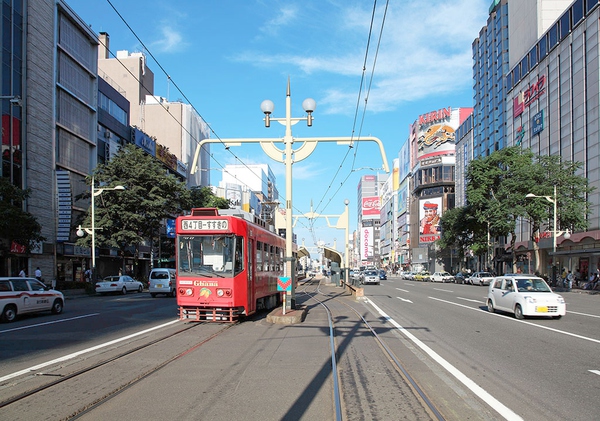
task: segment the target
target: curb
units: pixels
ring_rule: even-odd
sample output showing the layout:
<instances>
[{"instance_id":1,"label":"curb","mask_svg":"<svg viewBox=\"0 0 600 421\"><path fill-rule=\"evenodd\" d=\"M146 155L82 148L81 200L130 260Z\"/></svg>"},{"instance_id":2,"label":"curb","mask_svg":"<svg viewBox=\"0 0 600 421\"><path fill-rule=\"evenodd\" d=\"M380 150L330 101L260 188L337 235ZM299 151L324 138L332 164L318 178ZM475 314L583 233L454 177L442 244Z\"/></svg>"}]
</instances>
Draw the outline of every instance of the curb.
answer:
<instances>
[{"instance_id":1,"label":"curb","mask_svg":"<svg viewBox=\"0 0 600 421\"><path fill-rule=\"evenodd\" d=\"M307 309L305 306L297 305L295 309L290 309L286 311L286 314L283 314L283 308L279 307L275 309L267 315L266 321L270 323L288 325L301 323L305 320Z\"/></svg>"}]
</instances>

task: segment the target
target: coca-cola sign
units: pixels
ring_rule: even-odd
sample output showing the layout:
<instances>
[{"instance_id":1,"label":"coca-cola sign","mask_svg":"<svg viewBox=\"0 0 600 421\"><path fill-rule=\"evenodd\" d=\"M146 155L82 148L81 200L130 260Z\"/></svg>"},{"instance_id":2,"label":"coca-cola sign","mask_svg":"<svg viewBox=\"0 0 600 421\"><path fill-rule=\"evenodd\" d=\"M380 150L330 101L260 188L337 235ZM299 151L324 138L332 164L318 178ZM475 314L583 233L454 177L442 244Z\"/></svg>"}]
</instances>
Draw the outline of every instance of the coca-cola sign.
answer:
<instances>
[{"instance_id":1,"label":"coca-cola sign","mask_svg":"<svg viewBox=\"0 0 600 421\"><path fill-rule=\"evenodd\" d=\"M380 215L380 199L377 195L377 197L366 197L362 199L362 215Z\"/></svg>"}]
</instances>

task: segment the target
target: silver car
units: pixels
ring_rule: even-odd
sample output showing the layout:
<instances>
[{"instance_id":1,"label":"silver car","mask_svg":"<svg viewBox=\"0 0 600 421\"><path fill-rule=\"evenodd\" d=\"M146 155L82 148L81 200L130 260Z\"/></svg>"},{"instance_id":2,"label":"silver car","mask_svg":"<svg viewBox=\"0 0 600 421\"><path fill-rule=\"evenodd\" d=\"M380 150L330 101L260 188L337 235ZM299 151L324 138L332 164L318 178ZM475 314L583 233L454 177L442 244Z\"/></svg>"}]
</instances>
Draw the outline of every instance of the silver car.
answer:
<instances>
[{"instance_id":1,"label":"silver car","mask_svg":"<svg viewBox=\"0 0 600 421\"><path fill-rule=\"evenodd\" d=\"M378 272L374 270L370 270L364 272L362 280L363 284L379 284L380 280Z\"/></svg>"}]
</instances>

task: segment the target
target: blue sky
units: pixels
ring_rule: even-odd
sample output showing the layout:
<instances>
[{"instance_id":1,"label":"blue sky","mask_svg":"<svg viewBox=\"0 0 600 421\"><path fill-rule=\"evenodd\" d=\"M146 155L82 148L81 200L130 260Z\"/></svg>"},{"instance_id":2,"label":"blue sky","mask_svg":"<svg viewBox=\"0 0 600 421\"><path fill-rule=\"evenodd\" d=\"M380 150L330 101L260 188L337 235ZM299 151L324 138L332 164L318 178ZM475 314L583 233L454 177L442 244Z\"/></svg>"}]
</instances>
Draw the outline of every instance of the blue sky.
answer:
<instances>
[{"instance_id":1,"label":"blue sky","mask_svg":"<svg viewBox=\"0 0 600 421\"><path fill-rule=\"evenodd\" d=\"M149 66L155 74L155 95L166 97L171 101L189 101L210 126L212 138L282 138L285 128L277 122L265 129L260 104L266 98L276 103L273 117L284 117L287 79L291 81L292 117L303 117L302 101L311 96L317 103L312 128L301 122L292 127L295 138L375 136L384 142L389 167L408 135L408 127L421 114L447 107L472 107L472 43L487 20L490 0L397 0L373 2L358 0L213 0L146 0L141 2L126 0L67 0L72 9L95 31L109 33L111 50L146 51ZM313 211L322 215L338 215L344 212L344 199L350 199L350 232L357 227L357 185L361 175L383 173L381 156L374 142L360 142L352 149L332 143L320 143L308 158L293 165L293 215L307 214L313 202ZM275 174L282 204L286 198L284 166L266 156L258 144L247 144L227 150L215 144L211 151L215 158L211 168L232 164L268 163ZM319 240L343 250L344 231L328 227L324 218L315 219L311 230L307 219L301 218L294 229L300 243L304 237L307 248ZM217 184L222 175L217 170L211 174L213 184Z\"/></svg>"}]
</instances>

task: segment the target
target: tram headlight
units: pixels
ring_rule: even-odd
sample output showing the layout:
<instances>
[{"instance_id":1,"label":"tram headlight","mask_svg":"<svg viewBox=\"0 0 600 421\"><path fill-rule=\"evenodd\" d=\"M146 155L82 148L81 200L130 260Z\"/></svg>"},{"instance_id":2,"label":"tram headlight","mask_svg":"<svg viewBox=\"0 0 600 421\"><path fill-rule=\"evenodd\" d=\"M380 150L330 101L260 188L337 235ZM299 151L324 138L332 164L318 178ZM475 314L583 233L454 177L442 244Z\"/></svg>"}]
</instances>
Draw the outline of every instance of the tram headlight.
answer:
<instances>
[{"instance_id":1,"label":"tram headlight","mask_svg":"<svg viewBox=\"0 0 600 421\"><path fill-rule=\"evenodd\" d=\"M180 295L185 296L192 296L193 294L193 292L192 288L180 288L178 292L179 292Z\"/></svg>"},{"instance_id":2,"label":"tram headlight","mask_svg":"<svg viewBox=\"0 0 600 421\"><path fill-rule=\"evenodd\" d=\"M231 294L231 289L227 288L218 288L216 291L217 296L220 297L231 297L232 293Z\"/></svg>"}]
</instances>

